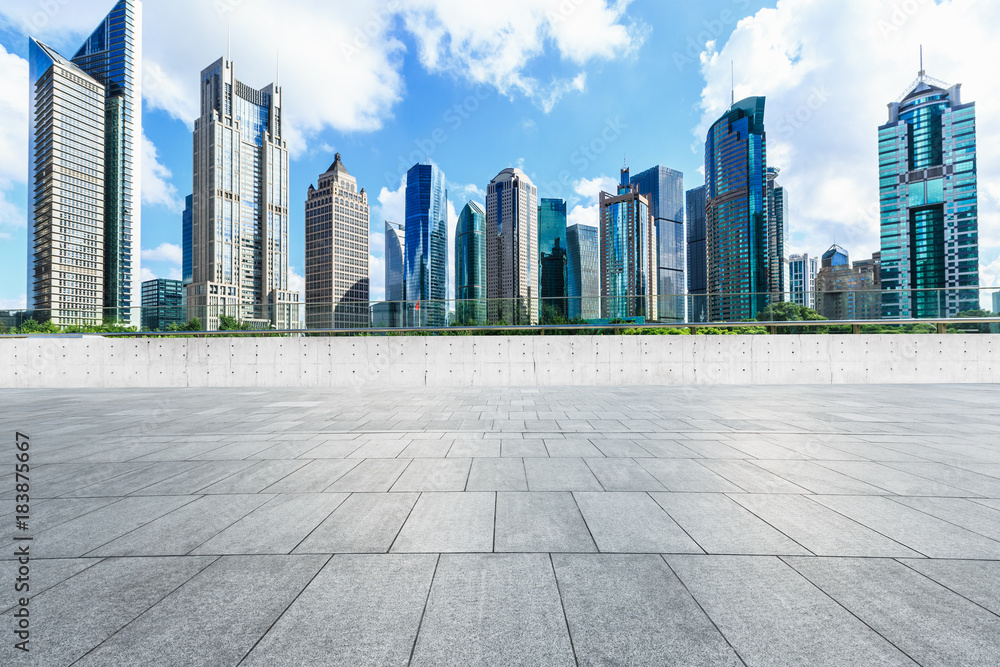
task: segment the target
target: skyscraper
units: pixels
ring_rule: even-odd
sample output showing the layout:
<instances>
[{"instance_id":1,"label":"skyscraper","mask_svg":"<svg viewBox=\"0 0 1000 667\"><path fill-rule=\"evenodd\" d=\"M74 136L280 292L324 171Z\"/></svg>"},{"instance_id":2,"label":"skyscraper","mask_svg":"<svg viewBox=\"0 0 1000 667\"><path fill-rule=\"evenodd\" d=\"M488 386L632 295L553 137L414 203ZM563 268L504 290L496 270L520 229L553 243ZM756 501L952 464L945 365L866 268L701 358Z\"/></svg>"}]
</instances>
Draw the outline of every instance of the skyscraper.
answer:
<instances>
[{"instance_id":1,"label":"skyscraper","mask_svg":"<svg viewBox=\"0 0 1000 667\"><path fill-rule=\"evenodd\" d=\"M567 208L565 200L543 198L540 202L538 213L539 239L540 287L538 293L542 299L541 314L543 322L547 315L566 318L568 314L566 297L567 273Z\"/></svg>"},{"instance_id":2,"label":"skyscraper","mask_svg":"<svg viewBox=\"0 0 1000 667\"><path fill-rule=\"evenodd\" d=\"M784 187L779 186L776 180L781 170L770 166L767 170L767 249L768 291L772 293L772 298L781 301L786 290L785 273L788 267L784 252L784 236L786 224L787 201Z\"/></svg>"},{"instance_id":3,"label":"skyscraper","mask_svg":"<svg viewBox=\"0 0 1000 667\"><path fill-rule=\"evenodd\" d=\"M818 270L818 259L807 254L796 254L790 256L788 260L789 274L789 283L788 287L789 299L792 303L809 308L815 309L816 305L815 293L816 289L816 277Z\"/></svg>"},{"instance_id":4,"label":"skyscraper","mask_svg":"<svg viewBox=\"0 0 1000 667\"><path fill-rule=\"evenodd\" d=\"M688 299L689 317L692 322L706 322L708 318L708 301L707 292L708 280L706 246L705 197L706 190L704 184L687 192L686 196L687 230Z\"/></svg>"},{"instance_id":5,"label":"skyscraper","mask_svg":"<svg viewBox=\"0 0 1000 667\"><path fill-rule=\"evenodd\" d=\"M142 304L141 327L143 331L163 331L175 324L180 325L185 323L185 314L183 306L183 293L184 289L182 281L163 279L155 279L142 283Z\"/></svg>"},{"instance_id":6,"label":"skyscraper","mask_svg":"<svg viewBox=\"0 0 1000 667\"><path fill-rule=\"evenodd\" d=\"M666 322L682 322L687 319L686 306L687 281L686 273L685 195L682 172L658 165L631 177L631 181L648 200L654 222L656 250L658 309L658 320Z\"/></svg>"},{"instance_id":7,"label":"skyscraper","mask_svg":"<svg viewBox=\"0 0 1000 667\"><path fill-rule=\"evenodd\" d=\"M567 279L568 317L572 320L593 320L601 317L600 237L598 227L577 224L567 227Z\"/></svg>"},{"instance_id":8,"label":"skyscraper","mask_svg":"<svg viewBox=\"0 0 1000 667\"><path fill-rule=\"evenodd\" d=\"M185 197L185 208L182 214L182 282L186 285L192 281L192 254L193 232L193 195L189 195Z\"/></svg>"},{"instance_id":9,"label":"skyscraper","mask_svg":"<svg viewBox=\"0 0 1000 667\"><path fill-rule=\"evenodd\" d=\"M630 183L628 167L621 170L621 179L616 196L601 191L599 200L602 316L606 318L643 318L648 322L657 321L657 292L656 235L648 199L638 192L638 187Z\"/></svg>"},{"instance_id":10,"label":"skyscraper","mask_svg":"<svg viewBox=\"0 0 1000 667\"><path fill-rule=\"evenodd\" d=\"M486 323L486 249L485 245L486 227L486 215L482 206L476 202L469 201L463 208L458 218L456 230L455 249L456 320L458 324L472 325Z\"/></svg>"},{"instance_id":11,"label":"skyscraper","mask_svg":"<svg viewBox=\"0 0 1000 667\"><path fill-rule=\"evenodd\" d=\"M297 293L289 290L289 238L288 149L283 133L282 92L274 83L257 91L236 78L234 63L223 57L201 72L201 114L194 128L192 282L187 287L188 307L210 330L218 326L218 314L224 313L257 326L298 326Z\"/></svg>"},{"instance_id":12,"label":"skyscraper","mask_svg":"<svg viewBox=\"0 0 1000 667\"><path fill-rule=\"evenodd\" d=\"M834 245L823 254L822 265L816 276L816 311L828 319L837 321L854 320L880 320L881 296L874 262L869 260L851 265L848 251L838 245Z\"/></svg>"},{"instance_id":13,"label":"skyscraper","mask_svg":"<svg viewBox=\"0 0 1000 667\"><path fill-rule=\"evenodd\" d=\"M883 314L889 318L953 317L960 311L979 308L978 290L972 289L979 285L977 172L975 103L962 104L960 93L961 84L951 86L927 76L922 66L917 79L897 101L889 103L889 121L879 128L879 157L881 216L881 281L884 290Z\"/></svg>"},{"instance_id":14,"label":"skyscraper","mask_svg":"<svg viewBox=\"0 0 1000 667\"><path fill-rule=\"evenodd\" d=\"M318 177L318 187L309 186L305 210L306 253L305 257L306 305L306 328L364 328L369 326L369 208L365 189L358 189L357 182L342 163L340 153L336 153L334 161L326 172Z\"/></svg>"},{"instance_id":15,"label":"skyscraper","mask_svg":"<svg viewBox=\"0 0 1000 667\"><path fill-rule=\"evenodd\" d=\"M401 302L405 300L404 278L405 232L403 225L395 222L385 221L385 301L392 302Z\"/></svg>"},{"instance_id":16,"label":"skyscraper","mask_svg":"<svg viewBox=\"0 0 1000 667\"><path fill-rule=\"evenodd\" d=\"M769 302L767 294L771 289L770 266L781 258L768 256L766 137L764 126L765 97L751 97L735 103L709 130L705 150L706 194L706 247L708 266L709 317L713 320L737 321L754 318Z\"/></svg>"},{"instance_id":17,"label":"skyscraper","mask_svg":"<svg viewBox=\"0 0 1000 667\"><path fill-rule=\"evenodd\" d=\"M408 325L442 327L447 325L448 271L448 243L447 192L445 176L436 164L415 164L407 173L405 196L405 234L404 281L407 304L406 321Z\"/></svg>"},{"instance_id":18,"label":"skyscraper","mask_svg":"<svg viewBox=\"0 0 1000 667\"><path fill-rule=\"evenodd\" d=\"M119 0L70 61L32 38L29 48L31 90L29 163L31 191L28 255L28 305L61 322L110 318L140 324L140 302L141 100L141 1Z\"/></svg>"},{"instance_id":19,"label":"skyscraper","mask_svg":"<svg viewBox=\"0 0 1000 667\"><path fill-rule=\"evenodd\" d=\"M488 184L486 206L486 238L488 317L491 322L505 322L509 324L533 324L539 322L538 277L538 207L537 188L522 170L509 167L501 172Z\"/></svg>"}]
</instances>

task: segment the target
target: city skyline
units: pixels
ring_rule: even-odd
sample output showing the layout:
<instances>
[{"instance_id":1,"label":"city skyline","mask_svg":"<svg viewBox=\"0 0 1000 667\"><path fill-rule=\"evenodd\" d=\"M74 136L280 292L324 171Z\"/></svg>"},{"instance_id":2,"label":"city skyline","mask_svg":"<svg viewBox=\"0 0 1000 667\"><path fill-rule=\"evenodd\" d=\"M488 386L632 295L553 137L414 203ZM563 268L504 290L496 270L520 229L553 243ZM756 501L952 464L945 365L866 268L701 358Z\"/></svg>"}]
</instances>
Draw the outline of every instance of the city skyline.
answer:
<instances>
[{"instance_id":1,"label":"city skyline","mask_svg":"<svg viewBox=\"0 0 1000 667\"><path fill-rule=\"evenodd\" d=\"M686 174L689 188L701 180L691 157L699 151L683 145L700 143L696 135L692 138L686 130L703 123L705 115L718 115L716 105L729 102L730 75L728 66L699 66L696 49L692 63L681 63L679 72L672 56L687 58L688 36L696 40L706 21L715 20L722 8L733 10L735 18L723 22L722 29L715 31L716 45L710 52L719 61L730 51L747 48L735 38L748 39L746 29L736 29L736 20L744 13L760 24L773 24L782 12L759 13L754 5L743 11L727 2L704 8L683 20L677 36L671 35L652 7L636 1L614 17L613 25L636 25L625 32L634 37L636 46L629 58L614 58L590 54L590 65L581 67L589 77L583 90L565 92L546 113L530 95L508 91L509 96L497 93L496 86L462 80L445 83L440 71L416 63L421 41L411 42L405 74L412 82L431 83L432 92L442 101L429 103L426 96L414 94L398 102L397 113L380 121L381 129L343 131L329 128L311 143L313 152L292 149L291 201L302 199L306 182L329 163L334 147L351 156L352 170L372 189L371 231L384 239L383 220L401 217L386 214L400 197L398 158L418 149L416 143L426 140L431 156L449 175L454 211L448 211L449 225L453 225L462 206L469 199L484 201L481 192L491 173L504 166L517 165L523 156L525 169L539 187L539 197L563 196L568 202L570 223L583 221L596 225L596 185L609 182L623 152L631 165L665 164ZM736 94L759 93L768 95L770 126L768 163L783 168L782 180L794 194L787 254L800 251L816 254L836 238L861 256L877 249L877 216L868 222L863 238L844 233L843 229L859 226L850 215L836 215L832 208L826 222L832 223L831 233L802 236L811 230L807 202L819 201L793 181L809 177L809 170L801 168L803 156L787 161L777 151L793 151L809 133L829 124L840 100L878 107L878 122L884 122L884 102L892 98L917 68L917 43L928 42L927 70L942 79L965 82L964 95L981 105L980 127L993 120L987 116L989 96L980 83L977 89L974 67L961 67L961 60L924 29L934 19L958 20L939 7L909 17L906 25L894 26L888 38L877 30L872 42L881 49L878 39L903 40L896 45L901 56L887 64L874 96L871 81L856 92L836 88L832 80L824 98L824 90L812 90L816 77L803 79L802 87L789 86L775 94L773 82L755 82L744 66L736 68ZM661 123L651 123L627 114L616 121L610 112L623 110L620 104L590 104L593 118L585 123L566 123L577 104L593 102L600 81L626 73L640 82L636 68L653 67L656 53L663 53L663 72L686 82L679 90L688 92L688 101L664 109L667 115ZM178 142L170 141L185 124L172 120L160 105L164 86L158 91L149 90L146 101L147 134L159 152L152 162L172 170L172 178L158 180L175 186L175 204L186 194L184 174L190 151L182 131ZM145 264L160 278L172 275L176 247L181 245L179 208L173 211L147 201L143 208L150 223L143 226L151 231L144 243ZM86 12L61 13L33 32L46 36L46 31L65 24L54 41L56 47L66 49L65 42L77 43L91 32L95 19L110 9L112 4L89 3ZM477 150L473 168L466 167L455 151L468 136L483 137L481 127L501 110L516 110L500 151L495 140L488 140L487 149ZM989 186L989 165L980 169L982 263L984 267L995 262L995 234L990 222L996 211ZM253 86L266 82L271 66L255 66L264 54L248 53L249 44L241 35L239 15L234 14L233 57L240 65ZM304 221L293 205L290 219L293 279L304 274ZM867 183L877 168L865 161L850 178L860 182L867 195L846 197L865 208L878 203L874 188ZM380 298L383 280L382 243L373 236L371 273L373 280L372 299ZM164 67L163 47L156 47L155 31L147 26L144 52L153 64L153 73ZM588 164L581 168L573 160L576 149L590 137L607 142L604 152L593 156L584 151L576 158ZM0 43L9 54L17 50L11 40L23 31L10 15L7 29L0 33ZM536 75L548 70L559 57L559 50L551 45L537 60ZM0 275L0 299L16 302L17 281ZM283 49L281 72L283 88L289 89L296 76ZM777 63L782 69L808 63L813 55L808 49L800 57ZM24 234L23 228L1 242L5 252ZM838 67L850 71L852 60L845 54L837 54ZM211 49L217 52L224 44L224 30L218 30ZM151 180L145 199L156 199L158 181ZM301 122L289 142L302 141ZM856 20L858 8L849 3L845 11ZM559 180L562 171L571 171L568 186ZM446 140L434 140L433 133L440 126ZM554 122L568 125L565 131L552 132ZM680 135L680 141L663 140L664 133ZM394 188L388 184L387 172L392 172L398 186ZM873 10L870 15L888 20L892 16ZM174 143L180 144L181 158L173 157ZM550 159L538 150L543 144L554 157ZM865 128L867 144L872 144L870 126ZM444 117L456 103L462 110ZM314 112L300 109L290 116ZM876 151L869 146L863 148L870 155ZM427 112L420 112L415 105L423 105ZM0 10L13 15L15 8ZM300 100L305 90L295 90ZM157 11L149 6L145 14ZM687 104L692 111L680 111ZM551 192L558 185L563 192Z\"/></svg>"}]
</instances>

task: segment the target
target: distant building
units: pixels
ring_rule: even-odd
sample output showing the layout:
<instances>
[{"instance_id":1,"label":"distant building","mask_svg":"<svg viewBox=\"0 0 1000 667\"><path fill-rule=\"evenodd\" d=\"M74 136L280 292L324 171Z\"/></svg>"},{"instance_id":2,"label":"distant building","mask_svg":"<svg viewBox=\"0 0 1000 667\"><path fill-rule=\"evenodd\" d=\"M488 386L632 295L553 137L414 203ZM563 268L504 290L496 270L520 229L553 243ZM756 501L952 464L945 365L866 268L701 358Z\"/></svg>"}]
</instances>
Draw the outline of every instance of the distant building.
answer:
<instances>
[{"instance_id":1,"label":"distant building","mask_svg":"<svg viewBox=\"0 0 1000 667\"><path fill-rule=\"evenodd\" d=\"M509 167L500 172L488 185L486 207L486 239L488 316L489 322L504 322L508 324L535 324L539 322L538 275L538 209L537 188L522 170Z\"/></svg>"},{"instance_id":2,"label":"distant building","mask_svg":"<svg viewBox=\"0 0 1000 667\"><path fill-rule=\"evenodd\" d=\"M657 291L656 234L648 201L630 181L628 167L622 170L617 195L601 192L599 197L602 317L611 319L630 318L643 318L648 322L657 321Z\"/></svg>"},{"instance_id":3,"label":"distant building","mask_svg":"<svg viewBox=\"0 0 1000 667\"><path fill-rule=\"evenodd\" d=\"M788 289L789 299L792 303L812 309L816 308L816 278L820 263L816 257L811 257L807 254L796 254L789 257L787 262L789 275Z\"/></svg>"},{"instance_id":4,"label":"distant building","mask_svg":"<svg viewBox=\"0 0 1000 667\"><path fill-rule=\"evenodd\" d=\"M183 305L183 298L184 286L182 281L163 279L155 279L142 283L142 305L141 326L143 331L165 331L172 325L181 325L186 323L186 314Z\"/></svg>"},{"instance_id":5,"label":"distant building","mask_svg":"<svg viewBox=\"0 0 1000 667\"><path fill-rule=\"evenodd\" d=\"M682 172L658 165L631 177L630 181L648 199L654 223L656 242L657 288L658 302L657 311L659 322L684 322L687 318L686 300L687 288L686 236L685 229L685 192Z\"/></svg>"},{"instance_id":6,"label":"distant building","mask_svg":"<svg viewBox=\"0 0 1000 667\"><path fill-rule=\"evenodd\" d=\"M706 322L708 318L708 299L707 294L708 282L706 244L706 232L705 205L706 189L703 185L686 192L687 234L688 301L689 319L693 322Z\"/></svg>"},{"instance_id":7,"label":"distant building","mask_svg":"<svg viewBox=\"0 0 1000 667\"><path fill-rule=\"evenodd\" d=\"M778 185L777 180L780 170L770 166L767 170L767 253L768 289L771 293L773 298L780 301L784 299L784 294L787 290L786 273L788 269L784 251L784 239L786 224L787 201L785 189Z\"/></svg>"},{"instance_id":8,"label":"distant building","mask_svg":"<svg viewBox=\"0 0 1000 667\"><path fill-rule=\"evenodd\" d=\"M567 227L567 276L568 318L572 320L594 320L601 318L601 306L600 236L598 227L577 224Z\"/></svg>"},{"instance_id":9,"label":"distant building","mask_svg":"<svg viewBox=\"0 0 1000 667\"><path fill-rule=\"evenodd\" d=\"M564 318L568 317L567 288L567 206L565 200L542 198L540 202L538 213L539 227L540 288L538 292L542 300L541 315L544 323L546 312L555 316Z\"/></svg>"},{"instance_id":10,"label":"distant building","mask_svg":"<svg viewBox=\"0 0 1000 667\"><path fill-rule=\"evenodd\" d=\"M185 197L185 208L182 214L182 283L186 285L192 282L193 273L192 266L193 218L193 195L189 195Z\"/></svg>"},{"instance_id":11,"label":"distant building","mask_svg":"<svg viewBox=\"0 0 1000 667\"><path fill-rule=\"evenodd\" d=\"M312 329L366 328L370 325L369 304L369 210L365 188L359 189L355 178L349 174L341 159L340 153L336 153L334 161L326 172L319 176L317 188L310 184L305 205L305 235L306 327Z\"/></svg>"},{"instance_id":12,"label":"distant building","mask_svg":"<svg viewBox=\"0 0 1000 667\"><path fill-rule=\"evenodd\" d=\"M481 325L486 323L486 214L482 206L476 202L468 202L460 213L456 227L455 250L455 323L462 325Z\"/></svg>"},{"instance_id":13,"label":"distant building","mask_svg":"<svg viewBox=\"0 0 1000 667\"><path fill-rule=\"evenodd\" d=\"M1000 317L1000 290L993 292L992 299L992 312Z\"/></svg>"},{"instance_id":14,"label":"distant building","mask_svg":"<svg viewBox=\"0 0 1000 667\"><path fill-rule=\"evenodd\" d=\"M405 300L404 264L405 250L405 230L402 224L385 220L384 262L385 266L384 282L385 286L384 301L372 305L372 325L377 328L400 328L404 326Z\"/></svg>"},{"instance_id":15,"label":"distant building","mask_svg":"<svg viewBox=\"0 0 1000 667\"><path fill-rule=\"evenodd\" d=\"M849 254L847 250L835 244L822 255L822 268L850 266Z\"/></svg>"},{"instance_id":16,"label":"distant building","mask_svg":"<svg viewBox=\"0 0 1000 667\"><path fill-rule=\"evenodd\" d=\"M823 255L822 266L816 276L816 309L819 314L830 320L842 321L851 320L877 320L881 318L881 294L875 271L870 261L860 262L851 265L848 252L840 246L834 245Z\"/></svg>"},{"instance_id":17,"label":"distant building","mask_svg":"<svg viewBox=\"0 0 1000 667\"><path fill-rule=\"evenodd\" d=\"M409 326L445 327L448 323L448 205L445 175L436 164L416 164L407 172L405 204L404 286L406 303L405 322Z\"/></svg>"},{"instance_id":18,"label":"distant building","mask_svg":"<svg viewBox=\"0 0 1000 667\"><path fill-rule=\"evenodd\" d=\"M921 69L917 79L898 101L889 104L889 121L879 128L879 167L881 214L881 281L886 293L882 304L886 318L954 317L958 312L979 308L979 280L977 166L975 103L962 104L959 85L951 86L931 78Z\"/></svg>"}]
</instances>

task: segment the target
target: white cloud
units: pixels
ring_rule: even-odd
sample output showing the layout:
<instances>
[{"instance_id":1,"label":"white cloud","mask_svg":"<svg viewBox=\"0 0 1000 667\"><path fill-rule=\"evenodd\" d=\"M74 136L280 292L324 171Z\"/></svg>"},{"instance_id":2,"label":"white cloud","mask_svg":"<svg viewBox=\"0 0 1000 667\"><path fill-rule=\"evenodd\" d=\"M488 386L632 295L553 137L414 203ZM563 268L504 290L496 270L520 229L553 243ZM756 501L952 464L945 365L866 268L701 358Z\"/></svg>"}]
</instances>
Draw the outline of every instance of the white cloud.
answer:
<instances>
[{"instance_id":1,"label":"white cloud","mask_svg":"<svg viewBox=\"0 0 1000 667\"><path fill-rule=\"evenodd\" d=\"M298 292L300 296L300 300L304 300L305 294L305 279L302 275L298 274L294 267L290 267L289 272L289 291Z\"/></svg>"},{"instance_id":2,"label":"white cloud","mask_svg":"<svg viewBox=\"0 0 1000 667\"><path fill-rule=\"evenodd\" d=\"M756 94L767 96L768 165L779 167L790 205L788 250L820 253L836 240L859 259L879 249L877 127L887 121L886 104L894 100L917 75L919 44L924 43L927 74L951 83L963 83L963 102L977 102L981 252L984 265L992 266L1000 245L1000 153L989 148L1000 143L1000 94L992 61L982 57L982 48L994 41L995 28L1000 22L1000 3L960 0L938 3L927 0L900 3L893 0L779 0L776 8L763 10L741 21L721 51L710 45L702 55L702 70L706 82L702 95L703 118L693 134L700 148L708 128L729 106L731 81L730 62L736 62L736 99Z\"/></svg>"},{"instance_id":3,"label":"white cloud","mask_svg":"<svg viewBox=\"0 0 1000 667\"><path fill-rule=\"evenodd\" d=\"M599 206L596 204L588 206L576 205L571 209L567 215L567 225L570 226L580 224L592 226L596 227L599 226Z\"/></svg>"},{"instance_id":4,"label":"white cloud","mask_svg":"<svg viewBox=\"0 0 1000 667\"><path fill-rule=\"evenodd\" d=\"M601 191L613 194L617 192L618 181L603 174L592 179L582 178L574 182L573 187L575 193L589 203L597 203L599 200L599 195Z\"/></svg>"},{"instance_id":5,"label":"white cloud","mask_svg":"<svg viewBox=\"0 0 1000 667\"><path fill-rule=\"evenodd\" d=\"M405 224L405 196L406 178L404 174L399 186L396 190L390 190L386 187L382 187L377 199L378 204L372 206L372 215L371 219L376 228L384 230L384 222L388 220L400 224Z\"/></svg>"},{"instance_id":6,"label":"white cloud","mask_svg":"<svg viewBox=\"0 0 1000 667\"><path fill-rule=\"evenodd\" d=\"M168 243L163 243L155 249L149 250L142 250L141 254L141 258L146 261L163 262L168 262L175 265L181 265L183 257L182 249L179 245Z\"/></svg>"},{"instance_id":7,"label":"white cloud","mask_svg":"<svg viewBox=\"0 0 1000 667\"><path fill-rule=\"evenodd\" d=\"M11 201L11 190L14 185L26 183L28 167L28 135L27 131L29 119L28 98L28 62L16 55L9 53L0 44L0 89L15 93L0 96L0 117L3 121L0 125L0 238L8 240L14 237L10 230L26 227L26 215L22 202Z\"/></svg>"},{"instance_id":8,"label":"white cloud","mask_svg":"<svg viewBox=\"0 0 1000 667\"><path fill-rule=\"evenodd\" d=\"M146 266L140 266L140 282L146 282L152 280L156 280L158 277L151 269Z\"/></svg>"},{"instance_id":9,"label":"white cloud","mask_svg":"<svg viewBox=\"0 0 1000 667\"><path fill-rule=\"evenodd\" d=\"M370 275L369 290L369 301L383 301L385 297L385 263L384 256L377 256L371 253L369 256L369 271Z\"/></svg>"},{"instance_id":10,"label":"white cloud","mask_svg":"<svg viewBox=\"0 0 1000 667\"><path fill-rule=\"evenodd\" d=\"M26 294L23 294L18 297L13 299L6 299L0 298L0 310L23 310L27 308L27 299Z\"/></svg>"},{"instance_id":11,"label":"white cloud","mask_svg":"<svg viewBox=\"0 0 1000 667\"><path fill-rule=\"evenodd\" d=\"M603 174L593 178L581 178L573 183L573 190L576 196L570 202L567 220L567 225L582 224L592 226L599 226L599 195L601 191L613 194L617 191L617 180Z\"/></svg>"},{"instance_id":12,"label":"white cloud","mask_svg":"<svg viewBox=\"0 0 1000 667\"><path fill-rule=\"evenodd\" d=\"M141 138L142 155L141 159L142 179L142 203L149 205L161 205L174 212L181 212L185 206L178 194L177 188L170 182L173 173L159 161L158 151L152 142L143 134Z\"/></svg>"}]
</instances>

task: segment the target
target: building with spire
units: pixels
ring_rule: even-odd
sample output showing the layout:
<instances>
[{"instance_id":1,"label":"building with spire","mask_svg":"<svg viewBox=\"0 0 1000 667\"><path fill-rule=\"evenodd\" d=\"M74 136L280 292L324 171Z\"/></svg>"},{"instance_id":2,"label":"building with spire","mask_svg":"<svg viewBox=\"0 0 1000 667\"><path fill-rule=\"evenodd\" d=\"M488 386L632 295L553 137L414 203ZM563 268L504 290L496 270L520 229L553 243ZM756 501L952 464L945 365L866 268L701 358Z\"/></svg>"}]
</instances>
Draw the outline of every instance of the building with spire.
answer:
<instances>
[{"instance_id":1,"label":"building with spire","mask_svg":"<svg viewBox=\"0 0 1000 667\"><path fill-rule=\"evenodd\" d=\"M879 167L881 214L881 280L884 293L882 308L885 318L953 317L961 311L979 308L979 267L976 130L975 103L962 103L961 84L951 85L929 77L924 70L922 65L917 78L900 98L888 105L889 121L879 128Z\"/></svg>"},{"instance_id":2,"label":"building with spire","mask_svg":"<svg viewBox=\"0 0 1000 667\"><path fill-rule=\"evenodd\" d=\"M488 316L489 322L505 322L509 324L537 324L539 320L539 270L538 205L537 188L524 172L515 168L508 168L500 172L488 185L486 203L486 239Z\"/></svg>"},{"instance_id":3,"label":"building with spire","mask_svg":"<svg viewBox=\"0 0 1000 667\"><path fill-rule=\"evenodd\" d=\"M642 318L648 323L658 320L656 234L649 200L639 192L638 186L630 181L629 171L627 167L622 169L617 195L601 192L599 197L602 317L611 319Z\"/></svg>"},{"instance_id":4,"label":"building with spire","mask_svg":"<svg viewBox=\"0 0 1000 667\"><path fill-rule=\"evenodd\" d=\"M334 161L326 172L319 176L317 186L309 185L305 211L306 253L305 257L306 305L306 328L326 329L367 328L370 323L369 298L369 210L366 190L358 188L357 182L343 164L340 153L336 153Z\"/></svg>"},{"instance_id":5,"label":"building with spire","mask_svg":"<svg viewBox=\"0 0 1000 667\"><path fill-rule=\"evenodd\" d=\"M107 318L141 325L140 245L141 225L141 52L142 6L139 0L119 0L70 60L36 39L29 39L29 207L27 279L28 307L38 319L52 319L56 324L93 323Z\"/></svg>"}]
</instances>

